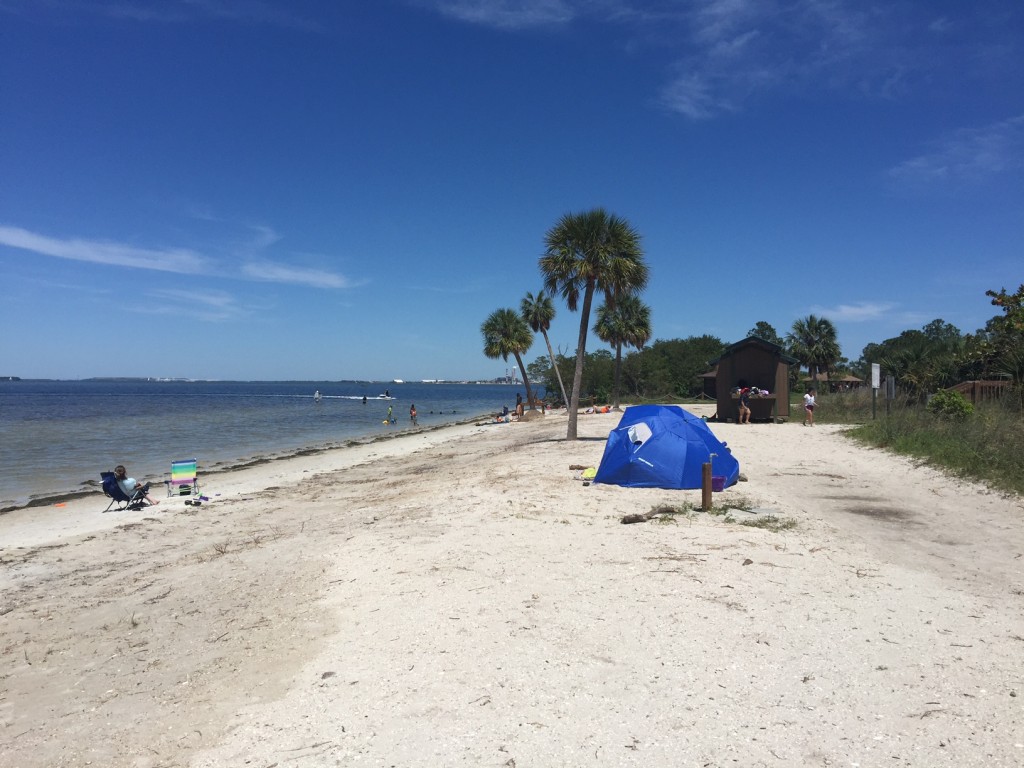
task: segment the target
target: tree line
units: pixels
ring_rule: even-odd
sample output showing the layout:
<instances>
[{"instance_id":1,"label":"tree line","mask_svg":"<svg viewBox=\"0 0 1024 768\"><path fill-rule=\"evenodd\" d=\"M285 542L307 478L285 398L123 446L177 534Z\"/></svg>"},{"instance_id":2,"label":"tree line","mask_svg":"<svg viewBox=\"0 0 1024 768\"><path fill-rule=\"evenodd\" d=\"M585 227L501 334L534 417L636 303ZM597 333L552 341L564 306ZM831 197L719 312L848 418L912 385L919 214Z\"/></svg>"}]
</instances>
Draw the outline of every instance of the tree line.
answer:
<instances>
[{"instance_id":1,"label":"tree line","mask_svg":"<svg viewBox=\"0 0 1024 768\"><path fill-rule=\"evenodd\" d=\"M545 397L568 404L567 439L577 438L577 412L582 401L611 402L617 409L622 395L634 400L696 397L702 393L701 375L729 344L711 334L651 342L651 309L640 298L650 276L637 230L626 220L597 207L589 211L565 214L545 235L543 253L538 262L542 291L526 293L518 308L501 308L491 313L481 326L485 355L493 359L513 357L523 376L528 403L536 402L535 386L542 387ZM1003 310L975 334L964 334L942 319L864 348L860 358L852 362L843 356L832 321L813 315L795 320L784 338L767 321L760 321L747 333L773 343L800 362L791 375L794 381L805 368L812 383L820 372L833 377L849 374L868 380L871 363L878 363L912 395L920 396L969 378L1008 378L1020 386L1024 372L1024 284L1015 293L988 291L994 305ZM580 312L579 334L575 354L555 353L547 334L555 317L554 296L559 296L571 312ZM549 353L524 366L523 357L533 344L535 332L542 335ZM592 330L611 350L586 351L592 310L597 318ZM603 301L594 312L595 298Z\"/></svg>"},{"instance_id":2,"label":"tree line","mask_svg":"<svg viewBox=\"0 0 1024 768\"><path fill-rule=\"evenodd\" d=\"M863 372L872 362L878 363L886 374L894 376L898 384L908 393L919 398L964 381L975 380L1008 380L1019 391L1024 382L1024 283L1015 292L988 290L986 294L1000 311L975 333L963 333L953 325L940 319L928 323L919 330L908 330L895 337L876 344L867 344L859 360L850 367Z\"/></svg>"}]
</instances>

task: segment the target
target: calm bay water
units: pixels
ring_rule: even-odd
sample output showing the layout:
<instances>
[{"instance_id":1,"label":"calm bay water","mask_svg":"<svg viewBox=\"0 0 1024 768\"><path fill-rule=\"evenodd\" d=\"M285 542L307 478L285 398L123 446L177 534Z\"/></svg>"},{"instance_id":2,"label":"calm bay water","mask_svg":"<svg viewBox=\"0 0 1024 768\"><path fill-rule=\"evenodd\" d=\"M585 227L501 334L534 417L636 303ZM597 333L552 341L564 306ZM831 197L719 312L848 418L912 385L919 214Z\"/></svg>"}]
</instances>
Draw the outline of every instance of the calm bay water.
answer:
<instances>
[{"instance_id":1,"label":"calm bay water","mask_svg":"<svg viewBox=\"0 0 1024 768\"><path fill-rule=\"evenodd\" d=\"M198 458L200 473L254 459L286 455L301 449L334 447L349 440L397 433L410 428L409 407L416 403L420 427L441 426L499 411L503 405L514 406L517 388L509 385L433 383L296 382L182 382L0 381L0 510L38 500L98 488L99 473L124 463L133 477L160 482L168 477L172 460ZM397 425L381 424L392 405ZM377 399L388 389L393 400ZM317 403L313 396L318 389L323 398Z\"/></svg>"}]
</instances>

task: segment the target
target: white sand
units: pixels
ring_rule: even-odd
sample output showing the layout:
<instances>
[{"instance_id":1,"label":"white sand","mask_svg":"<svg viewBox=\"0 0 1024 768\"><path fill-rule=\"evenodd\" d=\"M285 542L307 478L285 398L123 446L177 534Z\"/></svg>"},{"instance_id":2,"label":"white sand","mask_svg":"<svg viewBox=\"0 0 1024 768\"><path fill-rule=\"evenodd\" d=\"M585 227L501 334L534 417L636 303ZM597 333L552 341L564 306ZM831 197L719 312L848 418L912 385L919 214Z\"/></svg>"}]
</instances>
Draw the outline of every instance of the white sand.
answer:
<instances>
[{"instance_id":1,"label":"white sand","mask_svg":"<svg viewBox=\"0 0 1024 768\"><path fill-rule=\"evenodd\" d=\"M1024 505L1012 499L848 441L832 426L713 424L738 458L748 481L714 497L717 504L740 500L796 521L796 528L777 533L738 525L748 512L621 525L620 517L662 504L699 503L700 493L582 485L569 465L596 465L618 414L580 416L581 441L565 442L565 415L521 424L458 427L278 462L205 480L203 491L215 500L196 509L174 498L146 511L102 514L102 495L55 509L25 509L0 516L0 648L0 766L519 766L1016 766L1024 764Z\"/></svg>"}]
</instances>

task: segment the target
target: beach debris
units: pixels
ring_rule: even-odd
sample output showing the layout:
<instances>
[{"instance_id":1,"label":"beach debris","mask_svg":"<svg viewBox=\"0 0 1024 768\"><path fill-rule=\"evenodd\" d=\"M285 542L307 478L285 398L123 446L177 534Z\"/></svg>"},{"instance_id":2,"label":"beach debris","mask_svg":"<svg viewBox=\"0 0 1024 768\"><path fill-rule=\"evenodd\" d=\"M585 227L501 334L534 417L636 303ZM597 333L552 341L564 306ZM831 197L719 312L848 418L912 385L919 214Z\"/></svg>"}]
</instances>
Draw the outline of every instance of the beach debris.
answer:
<instances>
[{"instance_id":1,"label":"beach debris","mask_svg":"<svg viewBox=\"0 0 1024 768\"><path fill-rule=\"evenodd\" d=\"M661 514L677 514L681 512L681 509L668 505L661 505L653 508L647 513L625 515L621 520L621 524L629 524L645 522Z\"/></svg>"},{"instance_id":2,"label":"beach debris","mask_svg":"<svg viewBox=\"0 0 1024 768\"><path fill-rule=\"evenodd\" d=\"M588 465L574 464L569 465L569 470L584 470L588 468Z\"/></svg>"},{"instance_id":3,"label":"beach debris","mask_svg":"<svg viewBox=\"0 0 1024 768\"><path fill-rule=\"evenodd\" d=\"M747 558L743 561L742 566L747 566L754 563L753 559Z\"/></svg>"}]
</instances>

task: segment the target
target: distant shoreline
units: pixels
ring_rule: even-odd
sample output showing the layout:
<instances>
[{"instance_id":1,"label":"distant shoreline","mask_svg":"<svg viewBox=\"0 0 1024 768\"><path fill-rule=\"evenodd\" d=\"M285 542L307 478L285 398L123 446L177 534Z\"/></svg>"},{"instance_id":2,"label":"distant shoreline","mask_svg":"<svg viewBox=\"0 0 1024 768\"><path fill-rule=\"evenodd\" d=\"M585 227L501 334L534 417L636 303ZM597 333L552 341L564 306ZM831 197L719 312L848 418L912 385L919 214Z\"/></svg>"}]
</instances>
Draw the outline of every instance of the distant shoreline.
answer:
<instances>
[{"instance_id":1,"label":"distant shoreline","mask_svg":"<svg viewBox=\"0 0 1024 768\"><path fill-rule=\"evenodd\" d=\"M410 385L456 385L479 386L526 386L520 381L509 381L501 379L476 379L472 380L460 379L430 379L397 381L393 380L363 380L359 379L339 380L313 380L297 379L293 380L255 379L248 380L192 378L184 377L97 377L75 378L27 378L16 376L0 376L0 381L31 383L66 383L83 382L106 383L170 383L223 384L228 383L251 384L304 384L313 386L339 384L377 385L385 387Z\"/></svg>"}]
</instances>

